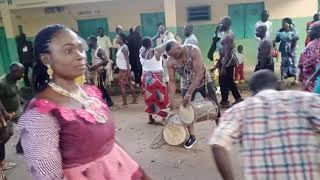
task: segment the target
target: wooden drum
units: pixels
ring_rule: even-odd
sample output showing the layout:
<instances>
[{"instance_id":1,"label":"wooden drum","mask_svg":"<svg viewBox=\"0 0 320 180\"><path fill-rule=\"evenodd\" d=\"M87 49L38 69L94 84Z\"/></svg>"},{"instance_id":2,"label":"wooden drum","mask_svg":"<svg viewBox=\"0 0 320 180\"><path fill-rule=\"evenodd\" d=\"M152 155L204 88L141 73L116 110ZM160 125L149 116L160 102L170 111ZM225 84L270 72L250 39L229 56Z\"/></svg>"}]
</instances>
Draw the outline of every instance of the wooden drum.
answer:
<instances>
[{"instance_id":1,"label":"wooden drum","mask_svg":"<svg viewBox=\"0 0 320 180\"><path fill-rule=\"evenodd\" d=\"M185 126L181 120L178 114L172 114L167 116L167 123L164 128L163 131L163 137L166 142L170 145L179 145L183 143L186 139L188 135L187 130Z\"/></svg>"},{"instance_id":2,"label":"wooden drum","mask_svg":"<svg viewBox=\"0 0 320 180\"><path fill-rule=\"evenodd\" d=\"M199 122L209 120L213 120L217 118L219 110L218 107L215 102L212 101L207 99L203 99L205 100L200 100L191 102L188 106L189 107L184 108L182 104L180 107L180 112L181 122L182 120L185 124L189 125L195 122Z\"/></svg>"}]
</instances>

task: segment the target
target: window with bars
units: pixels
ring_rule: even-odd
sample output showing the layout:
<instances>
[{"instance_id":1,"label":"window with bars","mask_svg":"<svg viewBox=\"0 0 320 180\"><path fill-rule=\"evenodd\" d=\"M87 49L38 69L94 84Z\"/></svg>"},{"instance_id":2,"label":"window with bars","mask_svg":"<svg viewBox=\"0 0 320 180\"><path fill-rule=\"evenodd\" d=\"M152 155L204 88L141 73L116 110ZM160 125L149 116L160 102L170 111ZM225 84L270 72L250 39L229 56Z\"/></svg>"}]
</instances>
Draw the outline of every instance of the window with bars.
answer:
<instances>
[{"instance_id":1,"label":"window with bars","mask_svg":"<svg viewBox=\"0 0 320 180\"><path fill-rule=\"evenodd\" d=\"M207 5L208 6L203 6L191 7L187 8L187 13L188 21L196 21L211 20L211 7Z\"/></svg>"}]
</instances>

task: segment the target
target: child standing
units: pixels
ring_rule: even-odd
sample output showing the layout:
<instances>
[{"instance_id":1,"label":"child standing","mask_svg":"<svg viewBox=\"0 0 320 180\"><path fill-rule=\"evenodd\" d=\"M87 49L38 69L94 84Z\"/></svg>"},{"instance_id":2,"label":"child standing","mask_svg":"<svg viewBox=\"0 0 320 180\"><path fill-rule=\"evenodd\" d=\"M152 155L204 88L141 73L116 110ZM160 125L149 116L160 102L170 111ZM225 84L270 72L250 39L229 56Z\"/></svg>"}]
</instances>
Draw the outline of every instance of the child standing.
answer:
<instances>
[{"instance_id":1,"label":"child standing","mask_svg":"<svg viewBox=\"0 0 320 180\"><path fill-rule=\"evenodd\" d=\"M274 40L273 44L272 57L275 58L277 63L278 63L279 56L279 52L276 45L276 43Z\"/></svg>"},{"instance_id":2,"label":"child standing","mask_svg":"<svg viewBox=\"0 0 320 180\"><path fill-rule=\"evenodd\" d=\"M236 67L235 70L235 80L236 80L235 82L236 84L243 83L245 82L244 77L244 64L245 56L243 52L243 45L239 45L237 48L238 53L235 53L239 63Z\"/></svg>"}]
</instances>

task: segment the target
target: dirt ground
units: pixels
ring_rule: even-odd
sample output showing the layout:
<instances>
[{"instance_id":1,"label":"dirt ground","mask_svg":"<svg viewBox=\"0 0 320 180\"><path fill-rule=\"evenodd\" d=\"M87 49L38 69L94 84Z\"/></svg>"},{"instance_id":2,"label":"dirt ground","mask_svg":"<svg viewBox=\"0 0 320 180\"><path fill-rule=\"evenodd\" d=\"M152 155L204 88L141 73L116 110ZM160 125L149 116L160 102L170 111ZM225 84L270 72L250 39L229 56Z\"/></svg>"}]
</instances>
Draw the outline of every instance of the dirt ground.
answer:
<instances>
[{"instance_id":1,"label":"dirt ground","mask_svg":"<svg viewBox=\"0 0 320 180\"><path fill-rule=\"evenodd\" d=\"M145 106L141 95L139 99L139 104L135 105L129 105L129 108L117 110L112 112L117 126L117 140L125 149L145 170L154 180L220 180L221 178L214 164L210 150L207 141L213 130L216 127L214 121L207 121L195 124L197 142L191 150L184 149L182 146L170 146L165 144L159 148L155 149L149 147L159 134L160 134L163 127L150 125L147 124L147 114L143 111ZM6 144L7 152L7 160L11 160L17 162L17 167L14 169L6 172L9 180L32 180L25 163L23 157L15 154L15 145L17 141L17 137L15 136ZM230 154L232 161L234 171L238 180L242 180L241 171L240 160L238 152L239 146L236 144L234 149ZM112 97L116 104L120 104L121 100L120 97ZM247 92L242 92L242 96L246 97L250 94ZM176 102L177 103L181 101L177 93Z\"/></svg>"}]
</instances>

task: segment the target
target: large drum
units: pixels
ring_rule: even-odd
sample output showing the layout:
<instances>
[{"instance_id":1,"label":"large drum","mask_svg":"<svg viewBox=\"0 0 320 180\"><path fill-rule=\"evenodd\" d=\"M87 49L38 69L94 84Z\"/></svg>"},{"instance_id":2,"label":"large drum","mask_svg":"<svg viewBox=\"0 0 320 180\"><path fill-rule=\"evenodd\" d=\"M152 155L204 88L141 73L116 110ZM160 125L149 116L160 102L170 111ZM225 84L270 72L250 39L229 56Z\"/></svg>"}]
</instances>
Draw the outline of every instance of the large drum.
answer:
<instances>
[{"instance_id":1,"label":"large drum","mask_svg":"<svg viewBox=\"0 0 320 180\"><path fill-rule=\"evenodd\" d=\"M195 122L199 122L209 120L213 120L217 118L218 116L219 111L218 107L215 102L212 101L207 99L203 99L205 100L200 100L191 102L188 106L189 107L184 108L182 104L180 107L180 112L181 122L182 120L185 124L189 125Z\"/></svg>"},{"instance_id":2,"label":"large drum","mask_svg":"<svg viewBox=\"0 0 320 180\"><path fill-rule=\"evenodd\" d=\"M170 145L179 145L183 143L186 139L188 134L185 125L182 123L180 118L178 114L172 114L167 116L167 123L164 128L163 131L163 137L166 142Z\"/></svg>"}]
</instances>

